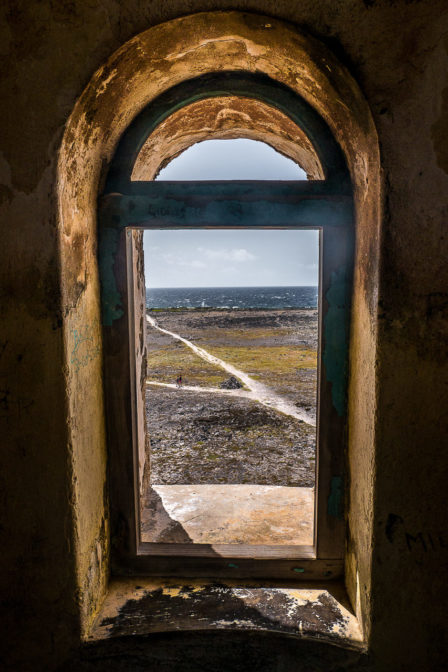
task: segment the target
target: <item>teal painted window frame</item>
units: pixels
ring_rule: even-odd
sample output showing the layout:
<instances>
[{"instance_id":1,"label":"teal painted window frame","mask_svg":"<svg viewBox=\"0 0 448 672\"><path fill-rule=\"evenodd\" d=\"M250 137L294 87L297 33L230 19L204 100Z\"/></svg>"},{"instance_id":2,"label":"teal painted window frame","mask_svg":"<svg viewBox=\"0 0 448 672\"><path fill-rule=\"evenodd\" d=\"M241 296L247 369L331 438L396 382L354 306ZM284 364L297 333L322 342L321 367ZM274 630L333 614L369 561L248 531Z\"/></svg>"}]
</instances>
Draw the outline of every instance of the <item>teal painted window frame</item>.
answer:
<instances>
[{"instance_id":1,"label":"teal painted window frame","mask_svg":"<svg viewBox=\"0 0 448 672\"><path fill-rule=\"evenodd\" d=\"M142 111L123 135L110 167L99 202L98 233L105 371L105 394L110 468L109 472L114 572L121 573L169 574L187 576L255 576L317 578L335 578L343 572L344 535L344 492L349 340L354 248L353 202L351 181L343 154L324 120L296 93L265 76L238 72L212 74L187 81L168 91ZM125 376L131 388L135 383L132 367L132 348L124 335L129 329L132 301L116 280L129 272L124 241L129 229L171 228L311 228L320 230L320 302L316 494L315 499L315 542L312 547L239 547L217 550L201 544L148 544L139 541L139 505L136 493L138 456L132 406L135 389L123 394L124 414L128 427L123 434L117 422L117 399L109 399L113 376L108 363L108 349L120 349L123 340L123 357L130 360ZM182 107L196 101L225 94L253 98L282 111L304 131L312 143L325 172L325 180L282 182L263 181L195 182L136 182L131 179L134 164L145 141L160 123Z\"/></svg>"}]
</instances>

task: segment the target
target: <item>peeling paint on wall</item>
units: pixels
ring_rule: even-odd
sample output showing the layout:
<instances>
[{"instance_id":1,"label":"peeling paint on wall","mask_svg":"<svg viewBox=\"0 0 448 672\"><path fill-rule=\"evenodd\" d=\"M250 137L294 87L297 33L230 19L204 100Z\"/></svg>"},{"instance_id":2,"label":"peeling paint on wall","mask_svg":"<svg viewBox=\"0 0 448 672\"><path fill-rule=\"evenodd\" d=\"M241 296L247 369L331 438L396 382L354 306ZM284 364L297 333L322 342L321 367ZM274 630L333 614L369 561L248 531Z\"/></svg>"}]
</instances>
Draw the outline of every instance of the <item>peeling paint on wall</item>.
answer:
<instances>
[{"instance_id":1,"label":"peeling paint on wall","mask_svg":"<svg viewBox=\"0 0 448 672\"><path fill-rule=\"evenodd\" d=\"M100 353L99 334L99 324L95 319L92 325L86 324L72 330L73 343L73 347L70 360L73 365L76 372L98 357Z\"/></svg>"},{"instance_id":2,"label":"peeling paint on wall","mask_svg":"<svg viewBox=\"0 0 448 672\"><path fill-rule=\"evenodd\" d=\"M299 637L309 637L355 648L364 646L356 617L328 591L321 588L270 588L219 583L201 583L194 581L186 585L173 582L159 583L144 578L138 586L127 580L117 582L111 590L93 628L90 639L106 639L185 629L190 631L223 629L274 632L280 632Z\"/></svg>"},{"instance_id":3,"label":"peeling paint on wall","mask_svg":"<svg viewBox=\"0 0 448 672\"><path fill-rule=\"evenodd\" d=\"M370 174L369 194L364 192L364 173L359 165L375 166L377 151L376 137L368 108L347 70L336 64L325 46L270 18L267 22L272 29L259 31L258 17L246 26L239 13L192 15L165 25L156 26L124 46L110 58L108 71L94 77L67 125L59 166L62 174L59 196L61 212L67 213L66 230L83 232L79 243L96 241L95 219L88 209L93 202L99 173L109 160L130 119L167 88L190 76L199 76L208 71L231 69L265 73L266 77L277 78L301 94L330 124L351 165L353 180L358 191L368 204L375 195L375 175ZM116 251L121 249L120 235L110 231L111 240L100 243L111 272L105 277L109 298L103 307L105 322L111 324L117 315L123 314L126 296L120 296L112 282ZM87 261L85 300L75 306L76 314L70 314L75 326L77 317L87 313L99 297L91 281L97 277L93 254ZM81 398L88 381L86 376L70 393L77 413L91 413L90 398ZM61 263L63 280L70 288L72 281L71 264L73 249L66 244ZM82 444L77 433L73 432L74 448L90 468L92 446L86 438ZM244 41L263 46L266 56L262 58L235 49L241 32ZM79 490L93 488L100 479L91 477L76 473ZM112 70L119 66L120 74L110 82L98 98L95 93ZM87 430L93 429L96 416L91 415L84 424ZM166 58L171 53L185 54L174 63ZM364 237L374 228L376 222L371 222ZM82 542L75 552L85 552ZM364 441L363 448L365 454L370 447ZM85 258L85 250L80 243L79 248ZM96 513L86 508L86 516ZM139 27L135 25L132 34L138 33Z\"/></svg>"}]
</instances>

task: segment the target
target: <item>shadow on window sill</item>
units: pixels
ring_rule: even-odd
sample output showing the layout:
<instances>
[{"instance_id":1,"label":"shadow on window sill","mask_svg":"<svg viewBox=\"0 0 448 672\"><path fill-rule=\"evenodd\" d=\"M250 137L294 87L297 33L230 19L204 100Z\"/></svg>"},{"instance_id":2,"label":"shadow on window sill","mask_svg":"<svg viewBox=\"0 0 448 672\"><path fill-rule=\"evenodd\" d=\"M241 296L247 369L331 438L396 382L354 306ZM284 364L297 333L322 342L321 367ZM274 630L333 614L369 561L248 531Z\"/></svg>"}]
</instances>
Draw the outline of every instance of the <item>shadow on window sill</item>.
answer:
<instances>
[{"instance_id":1,"label":"shadow on window sill","mask_svg":"<svg viewBox=\"0 0 448 672\"><path fill-rule=\"evenodd\" d=\"M317 641L362 652L366 650L359 624L350 607L343 585L339 582L330 582L326 584L279 582L274 583L237 581L216 582L209 580L145 579L137 578L131 579L116 579L111 582L108 594L87 639L89 643L134 636L139 637L157 633L210 631L261 632Z\"/></svg>"}]
</instances>

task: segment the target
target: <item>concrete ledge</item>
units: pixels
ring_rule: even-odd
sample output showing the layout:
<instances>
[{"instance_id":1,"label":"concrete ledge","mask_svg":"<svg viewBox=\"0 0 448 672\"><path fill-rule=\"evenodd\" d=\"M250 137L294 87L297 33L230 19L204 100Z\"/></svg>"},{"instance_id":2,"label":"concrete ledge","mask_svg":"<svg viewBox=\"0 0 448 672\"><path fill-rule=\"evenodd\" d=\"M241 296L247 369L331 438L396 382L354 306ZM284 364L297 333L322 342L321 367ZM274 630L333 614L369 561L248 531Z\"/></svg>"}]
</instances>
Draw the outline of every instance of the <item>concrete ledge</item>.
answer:
<instances>
[{"instance_id":1,"label":"concrete ledge","mask_svg":"<svg viewBox=\"0 0 448 672\"><path fill-rule=\"evenodd\" d=\"M305 639L313 639L342 647L364 651L365 647L358 621L351 610L343 587L336 582L319 587L312 584L264 585L258 582L244 583L238 582L214 583L209 581L191 580L186 585L170 579L134 579L113 580L103 606L95 621L88 638L89 642L125 637L177 631L210 631L217 630L246 631L278 633Z\"/></svg>"},{"instance_id":2,"label":"concrete ledge","mask_svg":"<svg viewBox=\"0 0 448 672\"><path fill-rule=\"evenodd\" d=\"M314 497L314 488L238 484L184 485L155 485L148 491L142 516L142 542L175 542L209 544L230 544L313 545Z\"/></svg>"}]
</instances>

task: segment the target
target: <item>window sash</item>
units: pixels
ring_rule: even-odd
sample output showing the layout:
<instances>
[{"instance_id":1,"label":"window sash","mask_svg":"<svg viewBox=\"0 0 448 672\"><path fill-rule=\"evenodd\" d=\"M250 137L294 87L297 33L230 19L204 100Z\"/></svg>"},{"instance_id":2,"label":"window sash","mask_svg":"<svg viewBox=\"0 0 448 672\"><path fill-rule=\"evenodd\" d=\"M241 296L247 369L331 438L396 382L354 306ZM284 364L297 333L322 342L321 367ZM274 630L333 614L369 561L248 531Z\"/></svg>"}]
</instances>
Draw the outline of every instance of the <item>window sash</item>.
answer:
<instances>
[{"instance_id":1,"label":"window sash","mask_svg":"<svg viewBox=\"0 0 448 672\"><path fill-rule=\"evenodd\" d=\"M123 237L129 229L173 228L221 228L320 229L320 246L318 396L316 439L316 473L314 543L312 547L229 545L140 543L138 489L138 434L136 430L135 397L138 393L132 349L134 316L133 311L132 245L125 243L127 260L124 285L125 291L126 315L117 321L126 322L130 394L123 400L130 408L133 445L120 446L120 459L112 457L112 499L120 491L128 490L127 496L121 498L120 516L127 520L125 536L116 544L115 571L154 574L162 572L175 575L254 576L317 578L332 578L341 574L344 543L343 506L344 457L349 327L353 246L352 234L353 228L352 200L346 193L327 193L328 182L304 182L237 181L232 182L135 182L129 184L126 193L105 195L100 202L100 263L103 279L117 272L116 261L108 252L111 236ZM103 286L103 316L111 313L114 294L110 297Z\"/></svg>"},{"instance_id":2,"label":"window sash","mask_svg":"<svg viewBox=\"0 0 448 672\"><path fill-rule=\"evenodd\" d=\"M332 578L342 572L344 545L344 457L346 433L349 328L354 249L354 223L351 181L344 156L324 119L299 95L281 83L256 73L224 71L205 75L182 82L153 100L133 121L121 139L107 173L104 191L99 200L99 268L101 285L106 421L108 435L112 554L112 568L115 573L136 573L210 577L245 576L312 578ZM241 557L247 550L235 548L235 556L221 557L201 548L150 547L139 543L138 467L142 417L137 417L138 385L136 378L136 344L139 337L135 311L136 279L133 275L136 264L130 229L219 227L228 228L311 228L320 230L320 294L316 478L315 513L315 542L312 548L286 549L283 559L275 548L248 550L253 556ZM131 179L133 168L140 151L150 134L174 112L193 102L224 95L256 99L285 113L307 135L320 161L325 180L287 182L138 182Z\"/></svg>"}]
</instances>

